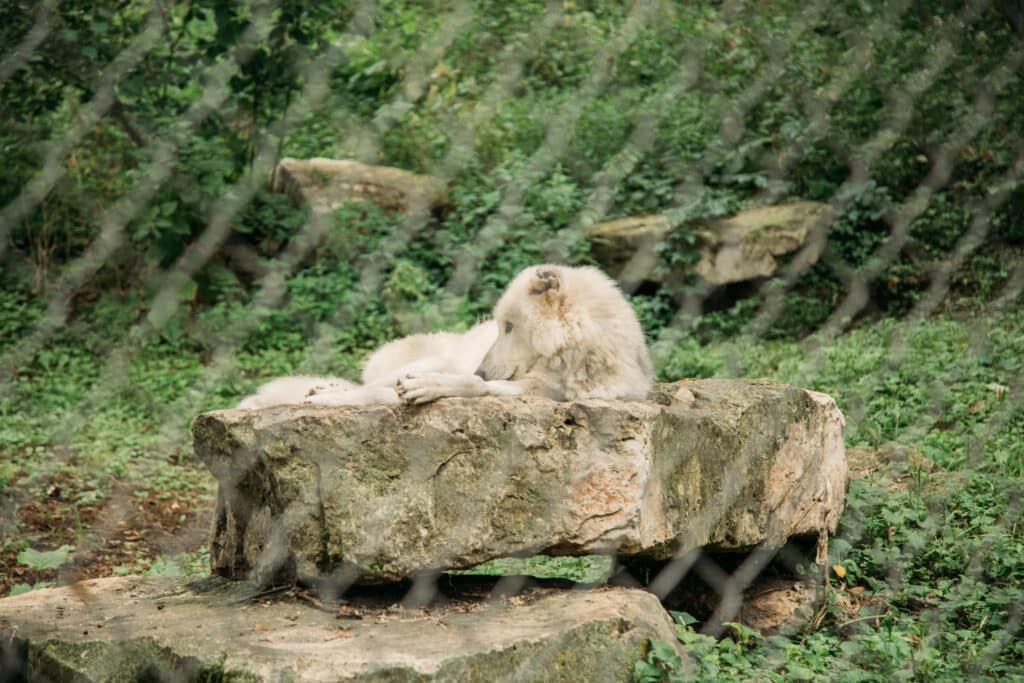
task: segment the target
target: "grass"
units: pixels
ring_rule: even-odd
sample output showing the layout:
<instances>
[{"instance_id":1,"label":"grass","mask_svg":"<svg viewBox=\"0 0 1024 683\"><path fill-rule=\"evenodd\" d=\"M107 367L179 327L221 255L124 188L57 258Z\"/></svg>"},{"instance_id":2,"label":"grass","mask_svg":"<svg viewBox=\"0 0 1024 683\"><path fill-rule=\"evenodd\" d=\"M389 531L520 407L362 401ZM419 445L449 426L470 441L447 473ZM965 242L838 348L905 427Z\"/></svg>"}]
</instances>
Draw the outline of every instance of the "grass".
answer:
<instances>
[{"instance_id":1,"label":"grass","mask_svg":"<svg viewBox=\"0 0 1024 683\"><path fill-rule=\"evenodd\" d=\"M885 320L863 325L820 347L813 336L801 342L729 340L698 348L701 362L712 365L714 375L765 377L825 392L835 397L849 419L846 436L848 446L873 446L892 441L913 445L944 469L960 469L969 464L971 470L999 476L1024 476L1024 445L1019 398L1024 320L1018 311L987 318L941 316L920 322ZM671 354L665 363L681 362Z\"/></svg>"},{"instance_id":2,"label":"grass","mask_svg":"<svg viewBox=\"0 0 1024 683\"><path fill-rule=\"evenodd\" d=\"M831 542L829 563L843 567L844 577L834 584L820 629L767 639L750 633L718 643L680 625L680 640L695 654L695 680L941 680L961 678L1000 680L1024 676L1024 649L1018 636L1024 602L1024 524L1021 519L1024 484L1024 416L1020 370L1024 357L1024 311L1017 309L988 317L945 315L918 322L884 319L862 325L822 345L812 337L801 342L733 339L672 349L661 367L691 367L698 363L713 375L766 377L822 391L834 396L847 415L847 447L875 447L892 442L914 447L939 467L932 472L916 470L908 487L891 487L892 471L852 482L838 537ZM639 681L654 670L675 671L653 651L636 673Z\"/></svg>"}]
</instances>

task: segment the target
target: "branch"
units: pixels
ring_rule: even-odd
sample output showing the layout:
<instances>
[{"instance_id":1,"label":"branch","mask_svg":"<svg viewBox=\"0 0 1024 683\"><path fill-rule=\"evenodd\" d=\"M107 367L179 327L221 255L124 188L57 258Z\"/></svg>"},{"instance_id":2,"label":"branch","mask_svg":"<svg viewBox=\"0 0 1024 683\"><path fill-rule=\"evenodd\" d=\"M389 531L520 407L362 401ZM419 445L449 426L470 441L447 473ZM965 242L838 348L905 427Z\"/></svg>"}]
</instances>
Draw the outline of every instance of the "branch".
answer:
<instances>
[{"instance_id":1,"label":"branch","mask_svg":"<svg viewBox=\"0 0 1024 683\"><path fill-rule=\"evenodd\" d=\"M112 119L119 124L132 141L139 147L146 147L148 143L145 137L134 125L128 117L128 115L121 101L115 98L114 102L109 112Z\"/></svg>"}]
</instances>

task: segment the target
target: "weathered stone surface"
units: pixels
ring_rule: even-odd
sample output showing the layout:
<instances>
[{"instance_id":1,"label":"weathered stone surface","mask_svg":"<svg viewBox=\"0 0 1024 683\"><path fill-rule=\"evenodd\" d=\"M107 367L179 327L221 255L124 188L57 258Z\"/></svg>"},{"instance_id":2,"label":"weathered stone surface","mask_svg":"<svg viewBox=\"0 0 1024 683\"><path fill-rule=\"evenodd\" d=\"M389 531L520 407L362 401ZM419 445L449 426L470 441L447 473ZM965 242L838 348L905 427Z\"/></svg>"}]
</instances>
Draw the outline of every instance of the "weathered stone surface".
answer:
<instances>
[{"instance_id":1,"label":"weathered stone surface","mask_svg":"<svg viewBox=\"0 0 1024 683\"><path fill-rule=\"evenodd\" d=\"M797 251L805 245L812 227L827 217L828 205L816 202L797 202L776 206L747 209L727 218L715 220L698 229L700 260L693 268L698 277L711 284L721 285L774 275L778 265L775 257ZM594 225L588 233L594 244L592 252L600 263L622 283L638 283L645 280L660 281L661 275L656 267L660 259L657 248L672 229L666 215L651 215L626 218ZM804 255L812 264L820 254L812 248Z\"/></svg>"},{"instance_id":2,"label":"weathered stone surface","mask_svg":"<svg viewBox=\"0 0 1024 683\"><path fill-rule=\"evenodd\" d=\"M660 282L662 274L658 267L662 258L657 248L665 239L672 228L667 216L660 214L630 217L594 224L587 233L591 243L591 254L605 271L626 287L630 287L645 281Z\"/></svg>"},{"instance_id":3,"label":"weathered stone surface","mask_svg":"<svg viewBox=\"0 0 1024 683\"><path fill-rule=\"evenodd\" d=\"M702 257L696 268L697 276L712 284L725 284L774 275L777 267L776 256L794 252L805 244L811 227L830 210L828 205L816 202L799 202L785 205L750 209L712 223L702 232ZM813 253L814 260L821 254Z\"/></svg>"},{"instance_id":4,"label":"weathered stone surface","mask_svg":"<svg viewBox=\"0 0 1024 683\"><path fill-rule=\"evenodd\" d=\"M74 586L36 591L0 601L0 668L12 674L19 668L40 680L64 681L213 680L298 681L520 681L629 681L633 663L641 658L649 638L674 642L671 620L653 595L638 590L540 591L512 598L459 605L457 609L378 610L358 620L344 619L292 599L255 602L243 599L253 586L224 580L151 577L123 577L85 581Z\"/></svg>"},{"instance_id":5,"label":"weathered stone surface","mask_svg":"<svg viewBox=\"0 0 1024 683\"><path fill-rule=\"evenodd\" d=\"M315 212L327 212L335 210L348 201L370 200L387 209L412 211L429 209L443 202L446 195L446 188L442 182L434 178L391 167L372 166L349 160L337 160L322 158L303 159L283 158L274 171L273 187L275 191L287 194L297 203L308 205Z\"/></svg>"},{"instance_id":6,"label":"weathered stone surface","mask_svg":"<svg viewBox=\"0 0 1024 683\"><path fill-rule=\"evenodd\" d=\"M826 395L757 380L707 380L655 386L648 402L558 402L537 397L445 399L423 407L381 406L367 408L284 406L256 411L224 410L200 415L193 424L195 450L220 483L211 558L214 572L228 577L297 578L306 581L385 581L443 569L468 567L493 558L518 555L616 553L662 559L702 546L739 551L762 543L780 544L789 536L835 529L843 505L846 477L841 412Z\"/></svg>"}]
</instances>

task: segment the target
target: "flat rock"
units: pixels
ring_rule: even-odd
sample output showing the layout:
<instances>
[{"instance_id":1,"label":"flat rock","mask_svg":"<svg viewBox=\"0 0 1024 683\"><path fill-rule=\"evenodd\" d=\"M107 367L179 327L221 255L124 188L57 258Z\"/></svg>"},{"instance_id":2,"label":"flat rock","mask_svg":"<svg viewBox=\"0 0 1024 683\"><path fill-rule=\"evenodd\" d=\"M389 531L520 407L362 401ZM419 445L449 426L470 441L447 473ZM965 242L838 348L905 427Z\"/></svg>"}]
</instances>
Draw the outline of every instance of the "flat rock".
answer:
<instances>
[{"instance_id":1,"label":"flat rock","mask_svg":"<svg viewBox=\"0 0 1024 683\"><path fill-rule=\"evenodd\" d=\"M749 209L738 213L731 217L715 221L700 233L702 241L702 257L696 267L696 274L705 281L716 285L732 283L774 275L778 266L776 257L796 251L804 246L813 226L827 216L830 211L828 204L816 202L797 202L789 204ZM805 256L813 263L821 253L813 250Z\"/></svg>"},{"instance_id":2,"label":"flat rock","mask_svg":"<svg viewBox=\"0 0 1024 683\"><path fill-rule=\"evenodd\" d=\"M629 288L645 281L659 282L664 274L660 269L661 257L659 248L673 228L667 216L660 214L628 217L594 224L588 231L588 237L591 243L591 254L606 272L615 277L618 282Z\"/></svg>"},{"instance_id":3,"label":"flat rock","mask_svg":"<svg viewBox=\"0 0 1024 683\"><path fill-rule=\"evenodd\" d=\"M508 681L517 680L582 681L627 681L651 638L674 642L672 621L653 595L637 590L547 591L444 609L404 611L382 609L358 619L345 619L291 598L249 601L253 586L219 579L120 577L85 581L72 586L35 591L0 601L0 669L36 680L68 681L211 680L281 681Z\"/></svg>"},{"instance_id":4,"label":"flat rock","mask_svg":"<svg viewBox=\"0 0 1024 683\"><path fill-rule=\"evenodd\" d=\"M214 573L231 578L374 583L471 566L494 558L511 556L611 554L666 559L699 547L738 552L761 544L780 545L789 537L835 530L843 505L847 473L842 437L843 416L827 395L759 380L704 380L657 385L647 402L558 402L538 397L446 399L424 406L329 407L286 406L257 410L221 410L198 416L193 425L195 451L220 484L210 558Z\"/></svg>"},{"instance_id":5,"label":"flat rock","mask_svg":"<svg viewBox=\"0 0 1024 683\"><path fill-rule=\"evenodd\" d=\"M699 261L691 268L700 279L712 285L730 284L774 275L778 267L777 257L797 251L806 245L814 225L827 220L830 210L827 204L805 201L772 206L747 209L725 218L715 219L697 227ZM592 252L599 263L623 284L636 284L645 281L660 281L664 273L658 267L661 257L657 249L673 229L669 216L657 214L631 217L595 224L588 233L594 243ZM820 255L819 250L809 248L803 256L812 264Z\"/></svg>"},{"instance_id":6,"label":"flat rock","mask_svg":"<svg viewBox=\"0 0 1024 683\"><path fill-rule=\"evenodd\" d=\"M386 209L400 211L423 211L434 207L445 201L446 186L438 179L391 167L367 165L356 161L319 158L305 159L283 158L274 171L273 190L289 195L295 203L307 205L315 212L328 212L336 210L349 201L372 201Z\"/></svg>"}]
</instances>

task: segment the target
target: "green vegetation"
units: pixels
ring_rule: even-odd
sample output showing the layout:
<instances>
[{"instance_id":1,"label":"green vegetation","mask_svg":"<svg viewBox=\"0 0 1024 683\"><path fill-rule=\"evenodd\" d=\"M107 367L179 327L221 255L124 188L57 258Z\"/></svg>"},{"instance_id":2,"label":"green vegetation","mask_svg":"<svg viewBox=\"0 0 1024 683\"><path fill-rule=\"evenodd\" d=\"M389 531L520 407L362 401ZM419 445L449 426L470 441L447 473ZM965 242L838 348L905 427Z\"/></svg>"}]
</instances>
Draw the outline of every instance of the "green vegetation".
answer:
<instances>
[{"instance_id":1,"label":"green vegetation","mask_svg":"<svg viewBox=\"0 0 1024 683\"><path fill-rule=\"evenodd\" d=\"M680 296L701 291L691 280L642 289L632 297L651 340L661 377L766 376L831 393L846 413L848 447L906 444L938 465L893 488L882 477L854 481L831 562L842 567L817 628L765 638L740 628L714 642L681 622L679 634L705 680L1024 678L1020 604L1024 604L1024 444L1024 313L1015 283L1024 253L1024 193L1018 159L1024 120L1021 38L997 11L954 2L714 3L529 2L475 2L467 15L451 3L404 0L366 7L339 2L60 2L49 35L23 55L13 50L30 35L37 3L13 2L0 7L0 75L0 132L0 500L0 592L25 590L57 579L50 552L83 574L200 572L212 482L191 454L187 428L196 412L229 405L268 377L293 372L356 375L360 357L389 338L426 328L464 329L488 310L512 273L540 259L591 262L581 220L669 211L677 227L662 251L667 267L694 261L696 223L753 204L798 198L834 201L840 213L820 261L786 283L728 296L697 315L680 311ZM449 184L449 206L416 226L365 203L341 208L328 235L312 241L309 217L265 185L277 156L358 158L439 175ZM636 671L640 681L677 676L678 663L657 645ZM597 570L581 559L555 566L534 559L525 570L580 579ZM462 258L480 267L465 290L446 286ZM159 537L199 533L183 555Z\"/></svg>"},{"instance_id":2,"label":"green vegetation","mask_svg":"<svg viewBox=\"0 0 1024 683\"><path fill-rule=\"evenodd\" d=\"M1021 493L1024 482L1024 409L1019 400L1021 365L1024 359L1024 310L1018 305L1014 312L978 318L946 315L920 322L881 320L866 324L820 347L810 338L802 341L722 339L709 346L678 351L676 364L700 363L718 375L746 374L800 384L834 395L847 412L847 448L873 447L892 442L912 445L939 467L930 471L911 462L906 473L895 469L851 482L839 535L830 543L830 563L842 567L843 578L834 573L820 628L764 638L755 632L735 633L720 642L695 632L689 625L677 627L687 651L698 653L695 676L679 680L942 680L964 677L997 680L1024 674L1024 653L1017 632L1024 595L1024 529L1021 524ZM650 650L645 666L637 668L637 680L652 680L650 666L669 673L680 670L663 648Z\"/></svg>"}]
</instances>

